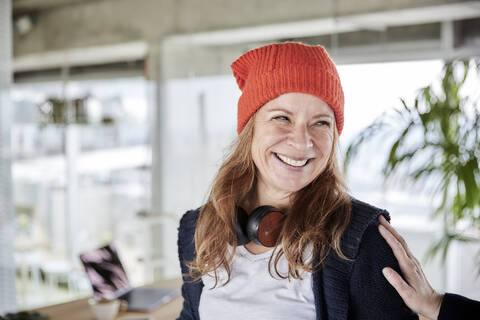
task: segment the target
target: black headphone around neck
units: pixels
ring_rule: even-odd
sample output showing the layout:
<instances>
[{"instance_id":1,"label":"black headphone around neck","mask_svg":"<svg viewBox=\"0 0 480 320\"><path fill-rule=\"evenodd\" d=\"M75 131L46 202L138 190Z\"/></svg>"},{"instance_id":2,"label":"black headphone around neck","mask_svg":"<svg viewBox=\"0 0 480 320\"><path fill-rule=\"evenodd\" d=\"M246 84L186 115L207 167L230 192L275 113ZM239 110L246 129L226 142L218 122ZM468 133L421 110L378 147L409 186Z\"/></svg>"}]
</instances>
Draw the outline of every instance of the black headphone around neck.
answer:
<instances>
[{"instance_id":1,"label":"black headphone around neck","mask_svg":"<svg viewBox=\"0 0 480 320\"><path fill-rule=\"evenodd\" d=\"M267 247L271 247L275 246L281 232L283 224L286 214L282 211L272 206L260 206L253 210L249 216L244 209L240 207L236 207L236 223L237 245L244 245L252 241L260 245Z\"/></svg>"}]
</instances>

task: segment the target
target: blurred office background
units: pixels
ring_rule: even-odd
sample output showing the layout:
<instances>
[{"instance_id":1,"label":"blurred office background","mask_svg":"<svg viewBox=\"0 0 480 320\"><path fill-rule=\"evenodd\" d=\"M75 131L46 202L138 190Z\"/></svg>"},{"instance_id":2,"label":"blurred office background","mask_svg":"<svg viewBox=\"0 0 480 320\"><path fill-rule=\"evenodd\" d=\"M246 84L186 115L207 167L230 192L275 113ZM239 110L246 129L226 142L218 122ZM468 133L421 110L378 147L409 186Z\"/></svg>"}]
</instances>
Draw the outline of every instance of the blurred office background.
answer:
<instances>
[{"instance_id":1,"label":"blurred office background","mask_svg":"<svg viewBox=\"0 0 480 320\"><path fill-rule=\"evenodd\" d=\"M270 42L291 40L324 45L338 66L346 97L345 128L340 141L342 148L379 115L400 106L399 97L412 101L418 89L438 80L445 59L474 57L480 55L480 2L445 0L373 0L369 1L289 0L0 0L0 312L28 309L62 302L90 295L91 290L78 259L78 253L112 242L116 243L131 282L139 286L159 279L180 277L175 236L179 219L186 210L200 206L206 198L213 177L236 134L236 103L240 94L229 68L230 63L247 50ZM378 144L358 155L349 173L348 182L352 194L362 200L390 210L393 224L404 236L417 257L422 258L429 246L442 233L442 221L431 217L433 205L430 196L398 184L385 188L380 172L385 147ZM474 258L480 244L452 244L445 264L438 258L423 266L432 285L440 291L452 291L480 300L479 265ZM477 77L471 77L466 96L480 91Z\"/></svg>"}]
</instances>

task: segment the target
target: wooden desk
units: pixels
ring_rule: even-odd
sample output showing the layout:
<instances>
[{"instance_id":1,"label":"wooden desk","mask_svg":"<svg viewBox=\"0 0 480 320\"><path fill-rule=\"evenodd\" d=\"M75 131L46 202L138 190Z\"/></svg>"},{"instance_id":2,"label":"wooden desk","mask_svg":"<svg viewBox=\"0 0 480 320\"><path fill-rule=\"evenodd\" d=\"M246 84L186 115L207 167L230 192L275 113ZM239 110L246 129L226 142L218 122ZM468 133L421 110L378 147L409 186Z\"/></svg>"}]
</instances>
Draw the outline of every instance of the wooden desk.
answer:
<instances>
[{"instance_id":1,"label":"wooden desk","mask_svg":"<svg viewBox=\"0 0 480 320\"><path fill-rule=\"evenodd\" d=\"M42 308L35 310L45 315L49 316L49 320L93 320L95 319L88 304L88 298ZM121 312L117 315L117 319L124 316L137 316L150 317L156 320L174 320L179 316L183 302L181 295L173 300L152 312L148 313L125 312ZM154 284L153 287L172 288L181 288L182 280L180 279L175 279L171 280L165 280ZM427 320L426 318L420 317L420 320Z\"/></svg>"},{"instance_id":2,"label":"wooden desk","mask_svg":"<svg viewBox=\"0 0 480 320\"><path fill-rule=\"evenodd\" d=\"M42 314L49 316L49 320L95 320L94 316L88 304L88 298L85 299L77 300L61 304L41 308L36 310ZM182 296L179 296L168 303L149 313L127 312L120 312L117 316L117 318L125 316L137 316L150 317L156 320L170 320L175 319L179 316L183 302ZM181 289L182 279L174 279L172 280L159 281L150 287L173 288Z\"/></svg>"}]
</instances>

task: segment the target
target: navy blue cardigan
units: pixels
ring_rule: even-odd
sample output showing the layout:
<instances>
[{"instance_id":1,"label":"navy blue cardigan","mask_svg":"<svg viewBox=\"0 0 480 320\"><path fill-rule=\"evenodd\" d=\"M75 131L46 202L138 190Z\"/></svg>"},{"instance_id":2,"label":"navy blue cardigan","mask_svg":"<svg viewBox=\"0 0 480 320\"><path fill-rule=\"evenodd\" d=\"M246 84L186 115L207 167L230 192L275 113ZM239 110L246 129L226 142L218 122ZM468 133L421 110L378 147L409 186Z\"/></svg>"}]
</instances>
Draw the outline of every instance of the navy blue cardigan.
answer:
<instances>
[{"instance_id":1,"label":"navy blue cardigan","mask_svg":"<svg viewBox=\"0 0 480 320\"><path fill-rule=\"evenodd\" d=\"M383 276L381 271L383 267L389 266L399 272L399 266L390 248L378 231L378 217L381 213L389 220L388 212L352 198L352 218L342 237L342 251L347 256L355 260L347 261L339 257L332 250L325 260L322 268L313 274L313 291L315 299L316 319L321 320L332 319L339 320L356 319L361 320L390 319L418 319L417 315L412 312L404 303L399 295ZM203 286L202 280L191 283L185 281L192 280L187 275L188 269L185 263L193 260L195 254L194 233L200 209L186 212L180 222L178 241L179 258L184 282L182 286L182 295L184 299L183 308L178 319L182 320L193 319L199 319L198 307Z\"/></svg>"}]
</instances>

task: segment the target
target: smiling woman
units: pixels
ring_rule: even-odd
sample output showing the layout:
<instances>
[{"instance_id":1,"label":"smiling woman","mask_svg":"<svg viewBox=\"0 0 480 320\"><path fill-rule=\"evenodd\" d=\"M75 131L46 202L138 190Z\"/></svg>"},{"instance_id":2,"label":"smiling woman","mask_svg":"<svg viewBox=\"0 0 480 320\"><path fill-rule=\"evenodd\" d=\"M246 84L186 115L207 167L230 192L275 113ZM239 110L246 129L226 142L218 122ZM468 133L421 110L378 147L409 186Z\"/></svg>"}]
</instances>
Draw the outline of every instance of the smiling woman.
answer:
<instances>
[{"instance_id":1,"label":"smiling woman","mask_svg":"<svg viewBox=\"0 0 480 320\"><path fill-rule=\"evenodd\" d=\"M237 142L233 151L221 166L215 179L207 202L200 208L187 212L180 222L178 247L184 282L182 289L184 304L179 319L407 319L418 318L405 306L400 297L382 276L381 269L388 265L400 272L393 253L376 228L378 215L388 216L387 212L350 197L339 171L336 158L336 144L343 127L343 91L335 66L323 47L289 42L265 46L247 52L232 64L232 70L242 94L238 103Z\"/></svg>"}]
</instances>

